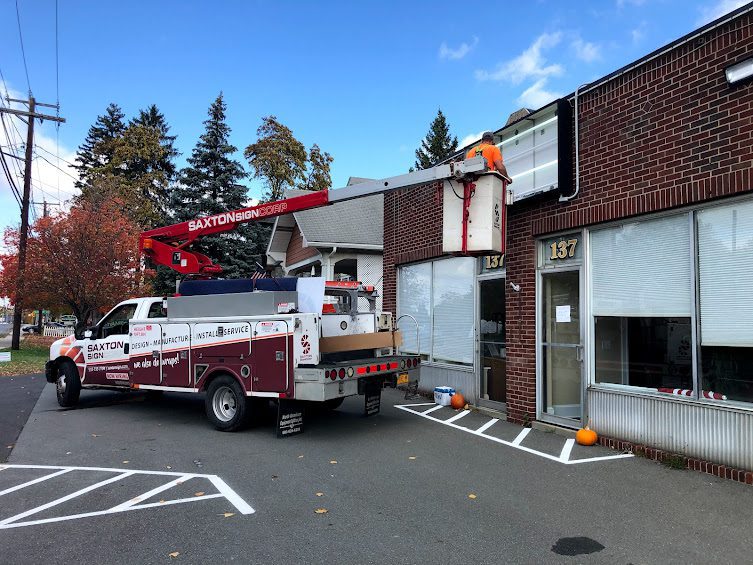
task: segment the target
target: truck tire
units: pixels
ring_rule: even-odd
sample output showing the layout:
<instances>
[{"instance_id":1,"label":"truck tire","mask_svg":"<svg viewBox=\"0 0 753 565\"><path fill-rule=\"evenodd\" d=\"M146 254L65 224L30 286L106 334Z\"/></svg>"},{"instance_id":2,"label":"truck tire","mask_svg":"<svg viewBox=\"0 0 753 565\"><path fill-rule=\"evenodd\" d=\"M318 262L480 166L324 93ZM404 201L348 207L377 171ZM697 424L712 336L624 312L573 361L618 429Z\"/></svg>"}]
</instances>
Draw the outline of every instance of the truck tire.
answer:
<instances>
[{"instance_id":1,"label":"truck tire","mask_svg":"<svg viewBox=\"0 0 753 565\"><path fill-rule=\"evenodd\" d=\"M244 391L235 379L229 376L220 376L212 381L208 386L205 401L205 409L208 418L217 430L224 431L235 431L243 427L247 419L248 405Z\"/></svg>"},{"instance_id":2,"label":"truck tire","mask_svg":"<svg viewBox=\"0 0 753 565\"><path fill-rule=\"evenodd\" d=\"M62 407L73 407L78 403L81 389L81 383L77 368L70 362L58 363L57 372L57 378L55 382L58 403Z\"/></svg>"},{"instance_id":3,"label":"truck tire","mask_svg":"<svg viewBox=\"0 0 753 565\"><path fill-rule=\"evenodd\" d=\"M325 409L330 410L335 410L341 406L344 400L344 397L330 399L323 402Z\"/></svg>"}]
</instances>

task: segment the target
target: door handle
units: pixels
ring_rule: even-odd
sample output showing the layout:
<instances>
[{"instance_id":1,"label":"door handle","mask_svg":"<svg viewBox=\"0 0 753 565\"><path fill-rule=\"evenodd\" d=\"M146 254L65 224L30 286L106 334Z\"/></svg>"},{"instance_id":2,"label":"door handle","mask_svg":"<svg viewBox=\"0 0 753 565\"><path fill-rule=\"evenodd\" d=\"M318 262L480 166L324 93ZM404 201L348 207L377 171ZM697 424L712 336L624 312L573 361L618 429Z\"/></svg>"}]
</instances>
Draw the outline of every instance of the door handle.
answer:
<instances>
[{"instance_id":1,"label":"door handle","mask_svg":"<svg viewBox=\"0 0 753 565\"><path fill-rule=\"evenodd\" d=\"M585 361L584 360L584 354L583 356L584 346L582 345L577 345L576 348L576 361L581 362Z\"/></svg>"},{"instance_id":2,"label":"door handle","mask_svg":"<svg viewBox=\"0 0 753 565\"><path fill-rule=\"evenodd\" d=\"M124 346L124 354L129 354L129 343L125 343Z\"/></svg>"}]
</instances>

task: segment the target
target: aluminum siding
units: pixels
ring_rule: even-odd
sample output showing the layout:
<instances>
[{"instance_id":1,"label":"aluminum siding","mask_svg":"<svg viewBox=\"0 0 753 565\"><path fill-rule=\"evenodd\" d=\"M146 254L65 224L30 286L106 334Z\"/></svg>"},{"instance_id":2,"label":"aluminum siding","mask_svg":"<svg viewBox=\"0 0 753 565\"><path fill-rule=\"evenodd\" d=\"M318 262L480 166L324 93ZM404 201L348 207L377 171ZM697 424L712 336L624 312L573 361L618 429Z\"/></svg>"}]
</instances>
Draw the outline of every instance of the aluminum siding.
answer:
<instances>
[{"instance_id":1,"label":"aluminum siding","mask_svg":"<svg viewBox=\"0 0 753 565\"><path fill-rule=\"evenodd\" d=\"M716 404L668 399L597 389L588 389L588 407L593 429L602 435L726 465L740 469L753 470L753 411L720 406Z\"/></svg>"}]
</instances>

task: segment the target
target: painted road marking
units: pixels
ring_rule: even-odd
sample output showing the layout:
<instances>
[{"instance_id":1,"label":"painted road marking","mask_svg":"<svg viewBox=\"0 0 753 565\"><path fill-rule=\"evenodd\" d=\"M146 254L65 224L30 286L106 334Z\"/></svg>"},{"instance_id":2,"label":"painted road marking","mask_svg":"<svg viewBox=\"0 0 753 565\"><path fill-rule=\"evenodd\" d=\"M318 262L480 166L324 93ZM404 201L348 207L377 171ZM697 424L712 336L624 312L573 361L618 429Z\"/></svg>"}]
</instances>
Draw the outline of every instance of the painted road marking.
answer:
<instances>
[{"instance_id":1,"label":"painted road marking","mask_svg":"<svg viewBox=\"0 0 753 565\"><path fill-rule=\"evenodd\" d=\"M21 513L1 521L0 520L0 527L26 517L63 503L76 497L85 494L102 486L125 479L133 474L132 472L126 472L100 482L91 485L73 493L57 499L27 511Z\"/></svg>"},{"instance_id":2,"label":"painted road marking","mask_svg":"<svg viewBox=\"0 0 753 565\"><path fill-rule=\"evenodd\" d=\"M55 472L2 491L0 495L13 492L70 472L93 471L97 472L116 473L114 476L42 505L20 513L0 521L0 529L14 528L105 515L178 504L197 502L219 498L224 498L242 514L247 515L255 513L254 509L244 500L217 475L156 471L90 467L68 467L56 466L1 464L0 470L11 469L40 469L55 470ZM175 477L166 483L108 509L36 520L20 521L23 519L88 493L103 486L139 475ZM219 492L211 494L149 503L143 502L154 496L182 484L189 480L208 480Z\"/></svg>"},{"instance_id":3,"label":"painted road marking","mask_svg":"<svg viewBox=\"0 0 753 565\"><path fill-rule=\"evenodd\" d=\"M447 420L445 421L448 422L453 422L459 420L470 412L469 410L463 410Z\"/></svg>"},{"instance_id":4,"label":"painted road marking","mask_svg":"<svg viewBox=\"0 0 753 565\"><path fill-rule=\"evenodd\" d=\"M476 431L476 433L481 434L493 425L497 423L500 419L493 418L484 424L479 428Z\"/></svg>"},{"instance_id":5,"label":"painted road marking","mask_svg":"<svg viewBox=\"0 0 753 565\"><path fill-rule=\"evenodd\" d=\"M512 444L516 446L521 444L522 442L531 430L531 428L523 428L516 438L513 440Z\"/></svg>"},{"instance_id":6,"label":"painted road marking","mask_svg":"<svg viewBox=\"0 0 753 565\"><path fill-rule=\"evenodd\" d=\"M562 449L560 456L560 461L568 461L574 444L575 440L571 438L566 440L565 444Z\"/></svg>"},{"instance_id":7,"label":"painted road marking","mask_svg":"<svg viewBox=\"0 0 753 565\"><path fill-rule=\"evenodd\" d=\"M64 469L36 479L35 479L19 485L0 491L0 497L7 494L27 487L47 480L69 472L72 470L70 469Z\"/></svg>"},{"instance_id":8,"label":"painted road marking","mask_svg":"<svg viewBox=\"0 0 753 565\"><path fill-rule=\"evenodd\" d=\"M419 406L423 406L427 404L406 404L404 405L395 405L396 408L473 435L535 455L552 461L568 465L586 463L599 462L617 459L632 458L634 454L630 453L571 460L570 456L574 442L571 438L566 441L560 456L554 456L525 446L514 442L518 440L523 441L525 434L521 438L522 431L512 442L482 433L499 420L493 419L482 426L477 430L472 430L456 424L448 420L444 420L428 415L444 406L438 405L423 412L412 408Z\"/></svg>"}]
</instances>

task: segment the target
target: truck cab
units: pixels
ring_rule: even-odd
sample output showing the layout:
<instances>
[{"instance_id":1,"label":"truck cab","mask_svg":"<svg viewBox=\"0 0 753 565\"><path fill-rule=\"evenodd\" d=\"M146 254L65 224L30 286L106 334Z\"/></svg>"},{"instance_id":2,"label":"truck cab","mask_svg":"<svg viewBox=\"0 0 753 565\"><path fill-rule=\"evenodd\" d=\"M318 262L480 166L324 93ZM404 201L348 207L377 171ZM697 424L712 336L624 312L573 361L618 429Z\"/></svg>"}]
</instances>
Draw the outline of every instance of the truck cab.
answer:
<instances>
[{"instance_id":1,"label":"truck cab","mask_svg":"<svg viewBox=\"0 0 753 565\"><path fill-rule=\"evenodd\" d=\"M50 347L50 359L46 365L46 377L48 382L56 384L58 400L61 406L71 406L77 404L81 388L98 388L129 389L129 324L132 319L141 317L151 319L165 318L164 299L160 297L144 297L124 301L115 306L94 326L70 336L55 341Z\"/></svg>"}]
</instances>

